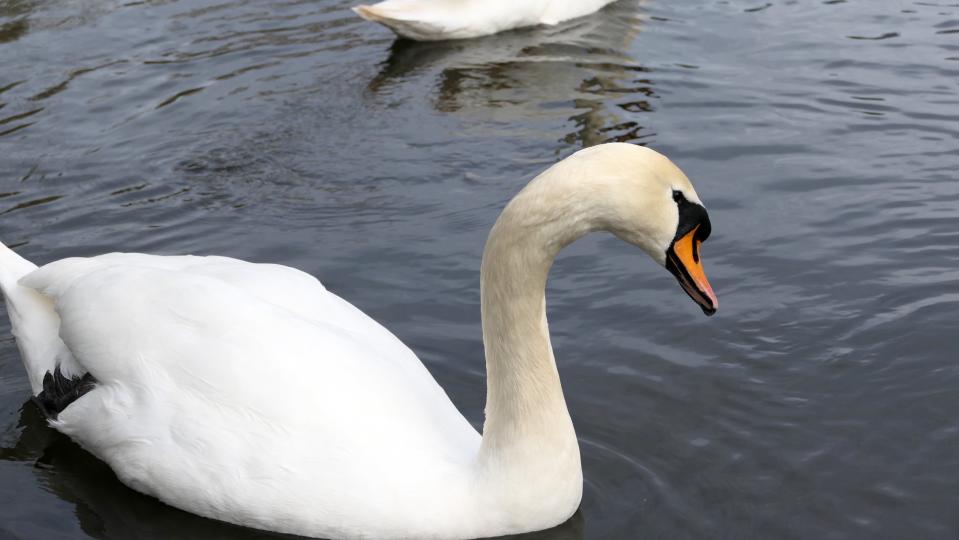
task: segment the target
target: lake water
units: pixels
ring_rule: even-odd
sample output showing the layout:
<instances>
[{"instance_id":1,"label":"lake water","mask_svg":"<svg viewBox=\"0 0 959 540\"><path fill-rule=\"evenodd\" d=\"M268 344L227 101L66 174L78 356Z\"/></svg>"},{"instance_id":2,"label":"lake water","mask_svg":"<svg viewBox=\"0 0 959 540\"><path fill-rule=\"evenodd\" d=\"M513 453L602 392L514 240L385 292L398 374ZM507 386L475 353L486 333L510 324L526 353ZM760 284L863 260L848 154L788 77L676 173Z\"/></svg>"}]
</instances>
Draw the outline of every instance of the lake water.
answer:
<instances>
[{"instance_id":1,"label":"lake water","mask_svg":"<svg viewBox=\"0 0 959 540\"><path fill-rule=\"evenodd\" d=\"M0 0L0 238L37 263L113 250L224 255L301 267L391 329L416 351L467 417L479 427L485 394L477 273L485 235L503 204L540 170L584 146L615 140L647 145L666 153L689 174L710 211L714 233L704 248L705 265L723 307L707 319L668 274L633 248L605 235L587 238L565 251L552 271L548 297L553 343L582 451L586 482L582 508L568 524L523 539L749 538L804 539L959 539L959 3L944 1L625 0L584 19L470 41L432 44L395 43L392 33L354 17L347 2ZM27 382L4 316L0 344L0 539L259 538L273 536L192 516L127 489L99 462L45 425L29 399Z\"/></svg>"}]
</instances>

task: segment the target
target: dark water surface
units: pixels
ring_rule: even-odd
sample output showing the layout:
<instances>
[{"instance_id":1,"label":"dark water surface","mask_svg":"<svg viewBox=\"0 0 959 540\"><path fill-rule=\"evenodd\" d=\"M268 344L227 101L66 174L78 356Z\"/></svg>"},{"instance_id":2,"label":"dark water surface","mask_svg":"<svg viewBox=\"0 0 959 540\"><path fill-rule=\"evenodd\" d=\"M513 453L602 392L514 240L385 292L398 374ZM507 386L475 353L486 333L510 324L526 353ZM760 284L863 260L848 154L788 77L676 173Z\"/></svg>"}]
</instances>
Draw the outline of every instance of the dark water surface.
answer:
<instances>
[{"instance_id":1,"label":"dark water surface","mask_svg":"<svg viewBox=\"0 0 959 540\"><path fill-rule=\"evenodd\" d=\"M112 250L220 254L301 267L386 325L416 351L470 420L480 425L485 391L478 299L478 271L483 241L501 206L535 173L579 148L610 140L647 144L670 155L692 178L711 211L714 234L704 249L705 264L723 305L717 317L706 319L666 272L611 236L588 238L564 252L551 274L549 302L554 347L583 452L586 486L581 512L568 523L535 539L750 538L804 539L959 538L959 73L959 5L954 2L729 0L620 2L593 16L560 25L451 44L395 44L391 33L353 17L346 2L0 0L0 239L37 263ZM4 316L0 344L0 538L261 538L268 535L191 516L127 489L103 465L45 426L28 398L28 384Z\"/></svg>"}]
</instances>

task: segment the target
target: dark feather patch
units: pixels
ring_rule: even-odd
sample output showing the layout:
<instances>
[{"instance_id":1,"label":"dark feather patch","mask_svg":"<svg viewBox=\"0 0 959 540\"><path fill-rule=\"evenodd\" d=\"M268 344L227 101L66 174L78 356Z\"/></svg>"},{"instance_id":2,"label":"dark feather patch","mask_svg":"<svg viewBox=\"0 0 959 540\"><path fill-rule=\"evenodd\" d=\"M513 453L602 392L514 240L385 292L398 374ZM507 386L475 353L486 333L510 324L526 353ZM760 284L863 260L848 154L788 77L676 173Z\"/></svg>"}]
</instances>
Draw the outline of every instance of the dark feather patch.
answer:
<instances>
[{"instance_id":1,"label":"dark feather patch","mask_svg":"<svg viewBox=\"0 0 959 540\"><path fill-rule=\"evenodd\" d=\"M676 233L674 239L676 241L698 226L697 237L700 241L706 241L711 232L711 225L708 214L705 208L699 204L688 201L681 191L673 190L673 199L676 201L679 213L679 220Z\"/></svg>"},{"instance_id":2,"label":"dark feather patch","mask_svg":"<svg viewBox=\"0 0 959 540\"><path fill-rule=\"evenodd\" d=\"M66 377L62 373L58 365L53 373L47 372L44 377L42 384L42 390L34 399L46 416L52 419L56 419L59 413L76 400L94 388L97 381L89 372L82 376Z\"/></svg>"}]
</instances>

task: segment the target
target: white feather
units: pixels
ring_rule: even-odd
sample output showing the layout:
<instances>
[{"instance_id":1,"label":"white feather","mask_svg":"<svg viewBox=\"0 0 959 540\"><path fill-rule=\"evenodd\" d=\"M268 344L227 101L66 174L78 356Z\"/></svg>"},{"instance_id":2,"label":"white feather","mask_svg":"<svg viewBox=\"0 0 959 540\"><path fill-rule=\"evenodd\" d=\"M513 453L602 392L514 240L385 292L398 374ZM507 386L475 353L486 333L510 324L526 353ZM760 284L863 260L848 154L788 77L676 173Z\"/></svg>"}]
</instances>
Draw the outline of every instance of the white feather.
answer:
<instances>
[{"instance_id":1,"label":"white feather","mask_svg":"<svg viewBox=\"0 0 959 540\"><path fill-rule=\"evenodd\" d=\"M553 25L563 21L587 15L602 8L614 0L528 0L524 1L506 0L387 0L371 6L363 5L352 8L360 17L386 26L402 37L420 41L472 38L516 28L540 25Z\"/></svg>"}]
</instances>

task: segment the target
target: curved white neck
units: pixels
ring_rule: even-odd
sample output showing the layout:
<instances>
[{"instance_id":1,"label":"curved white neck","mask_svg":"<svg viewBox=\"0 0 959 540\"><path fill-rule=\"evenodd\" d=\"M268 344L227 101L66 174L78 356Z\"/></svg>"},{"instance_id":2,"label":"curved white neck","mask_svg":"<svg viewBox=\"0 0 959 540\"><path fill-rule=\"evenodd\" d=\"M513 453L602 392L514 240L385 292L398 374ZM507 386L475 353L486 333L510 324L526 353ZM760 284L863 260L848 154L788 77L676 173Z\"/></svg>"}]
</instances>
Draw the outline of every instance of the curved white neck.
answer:
<instances>
[{"instance_id":1,"label":"curved white neck","mask_svg":"<svg viewBox=\"0 0 959 540\"><path fill-rule=\"evenodd\" d=\"M561 386L549 338L545 305L545 286L551 265L561 249L591 231L604 230L643 250L660 264L665 262L666 248L677 230L678 212L671 196L677 184L694 194L686 179L670 161L651 150L626 144L607 144L583 150L558 163L529 183L505 208L489 234L481 268L481 302L487 371L486 420L471 491L481 499L476 504L501 525L495 531L517 532L556 525L573 514L580 503L583 485L579 449Z\"/></svg>"},{"instance_id":2,"label":"curved white neck","mask_svg":"<svg viewBox=\"0 0 959 540\"><path fill-rule=\"evenodd\" d=\"M582 482L577 441L565 402L550 342L545 309L545 286L549 270L558 252L574 240L599 227L593 217L598 213L586 202L592 197L578 197L575 183L540 178L535 180L506 207L494 226L486 244L481 271L481 302L488 385L485 422L480 459L490 475L521 475L525 482L547 481L540 476L564 475L572 482Z\"/></svg>"}]
</instances>

